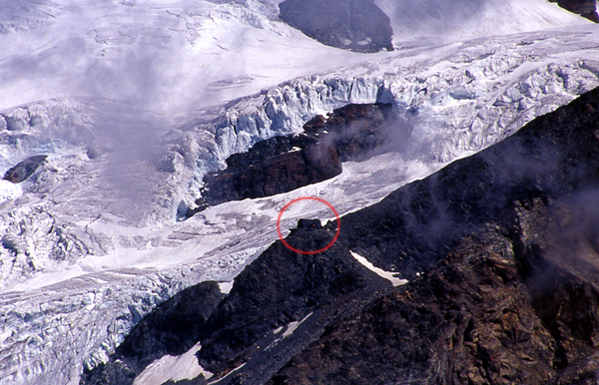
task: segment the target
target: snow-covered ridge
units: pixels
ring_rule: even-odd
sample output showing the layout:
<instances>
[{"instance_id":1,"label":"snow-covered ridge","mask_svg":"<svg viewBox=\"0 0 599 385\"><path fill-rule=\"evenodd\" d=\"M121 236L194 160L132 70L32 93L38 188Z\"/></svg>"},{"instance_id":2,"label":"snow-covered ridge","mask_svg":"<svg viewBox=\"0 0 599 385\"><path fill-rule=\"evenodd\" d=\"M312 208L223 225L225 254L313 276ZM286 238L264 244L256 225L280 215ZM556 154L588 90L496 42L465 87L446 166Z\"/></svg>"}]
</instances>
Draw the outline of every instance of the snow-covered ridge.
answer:
<instances>
[{"instance_id":1,"label":"snow-covered ridge","mask_svg":"<svg viewBox=\"0 0 599 385\"><path fill-rule=\"evenodd\" d=\"M471 39L475 37L486 37L543 30L571 25L591 24L591 22L582 19L577 15L565 11L556 5L544 0L530 0L526 1L514 0L466 0L457 7L455 2L450 0L423 0L416 2L397 0L375 0L376 4L390 17L394 33L393 41L396 46L411 45L418 41L442 42L462 41Z\"/></svg>"}]
</instances>

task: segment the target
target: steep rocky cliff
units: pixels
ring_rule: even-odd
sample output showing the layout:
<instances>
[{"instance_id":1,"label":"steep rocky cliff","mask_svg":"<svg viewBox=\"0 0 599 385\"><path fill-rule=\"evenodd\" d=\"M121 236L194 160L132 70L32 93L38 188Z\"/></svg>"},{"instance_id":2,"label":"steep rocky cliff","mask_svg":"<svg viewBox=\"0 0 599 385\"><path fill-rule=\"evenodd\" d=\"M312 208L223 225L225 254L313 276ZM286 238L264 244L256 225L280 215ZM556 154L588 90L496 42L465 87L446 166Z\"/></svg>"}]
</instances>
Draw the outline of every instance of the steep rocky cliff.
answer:
<instances>
[{"instance_id":1,"label":"steep rocky cliff","mask_svg":"<svg viewBox=\"0 0 599 385\"><path fill-rule=\"evenodd\" d=\"M211 305L198 320L198 330L179 343L186 348L199 341L202 347L197 354L200 365L210 373L210 384L387 384L391 383L464 384L595 384L599 379L599 259L598 210L593 207L599 194L599 88L554 112L537 119L506 140L474 156L457 161L432 176L399 189L378 204L342 217L339 241L323 253L307 256L292 252L277 241L238 276L230 293L210 313ZM83 384L111 383L105 373L127 373L129 383L142 372L149 361L142 351L129 362L116 355L107 365L86 374ZM330 241L338 224L330 221L321 228L301 225L286 240L305 249L317 249ZM142 345L134 341L152 336L155 331L147 328L142 334L130 334L123 346ZM381 268L409 281L403 285L390 278ZM203 376L182 383L204 384ZM155 358L156 348L147 348L147 356Z\"/></svg>"}]
</instances>

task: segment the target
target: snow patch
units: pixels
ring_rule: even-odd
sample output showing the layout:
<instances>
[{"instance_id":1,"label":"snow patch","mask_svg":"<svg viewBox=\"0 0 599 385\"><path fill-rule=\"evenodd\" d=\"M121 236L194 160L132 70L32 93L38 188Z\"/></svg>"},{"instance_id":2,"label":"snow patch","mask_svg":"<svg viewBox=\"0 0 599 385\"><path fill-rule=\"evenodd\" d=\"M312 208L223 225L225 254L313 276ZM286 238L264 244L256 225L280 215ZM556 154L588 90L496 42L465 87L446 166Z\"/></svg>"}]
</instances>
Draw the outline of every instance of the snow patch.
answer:
<instances>
[{"instance_id":1,"label":"snow patch","mask_svg":"<svg viewBox=\"0 0 599 385\"><path fill-rule=\"evenodd\" d=\"M245 366L247 364L245 363L244 363L232 370L223 377L221 378L217 378L211 381L208 381L207 384L209 385L220 381L223 380L233 373L239 370Z\"/></svg>"},{"instance_id":2,"label":"snow patch","mask_svg":"<svg viewBox=\"0 0 599 385\"><path fill-rule=\"evenodd\" d=\"M187 352L177 357L167 355L155 361L151 364L134 380L133 385L162 385L164 382L171 381L175 382L187 379L193 379L201 375L206 379L212 378L213 374L205 370L199 365L197 357L194 355L202 348L199 342Z\"/></svg>"},{"instance_id":3,"label":"snow patch","mask_svg":"<svg viewBox=\"0 0 599 385\"><path fill-rule=\"evenodd\" d=\"M408 280L402 279L395 277L394 273L386 271L375 266L369 261L364 257L352 251L350 251L351 254L358 262L381 277L386 279L390 281L394 287L400 286L405 284L409 282Z\"/></svg>"},{"instance_id":4,"label":"snow patch","mask_svg":"<svg viewBox=\"0 0 599 385\"><path fill-rule=\"evenodd\" d=\"M299 321L293 321L288 324L285 331L284 332L281 337L282 338L286 338L290 337L297 328L307 319L314 313L312 312L311 312Z\"/></svg>"},{"instance_id":5,"label":"snow patch","mask_svg":"<svg viewBox=\"0 0 599 385\"><path fill-rule=\"evenodd\" d=\"M459 8L453 0L421 0L417 2L405 0L375 0L376 4L389 16L393 30L393 43L397 47L407 44L437 44L441 42L453 41L542 30L561 27L590 24L590 22L561 8L545 0L529 0L525 2L518 0L496 0L470 1Z\"/></svg>"},{"instance_id":6,"label":"snow patch","mask_svg":"<svg viewBox=\"0 0 599 385\"><path fill-rule=\"evenodd\" d=\"M234 284L234 279L233 281L225 282L218 282L219 288L222 294L229 294Z\"/></svg>"}]
</instances>

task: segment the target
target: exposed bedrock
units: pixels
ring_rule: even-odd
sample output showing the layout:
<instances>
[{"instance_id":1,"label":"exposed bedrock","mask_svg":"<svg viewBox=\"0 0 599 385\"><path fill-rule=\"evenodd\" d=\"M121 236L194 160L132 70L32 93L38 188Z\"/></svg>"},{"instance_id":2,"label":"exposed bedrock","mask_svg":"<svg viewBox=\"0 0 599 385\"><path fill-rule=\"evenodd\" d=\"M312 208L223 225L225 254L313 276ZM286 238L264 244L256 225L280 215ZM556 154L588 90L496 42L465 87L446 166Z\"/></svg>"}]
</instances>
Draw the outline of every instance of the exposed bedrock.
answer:
<instances>
[{"instance_id":1,"label":"exposed bedrock","mask_svg":"<svg viewBox=\"0 0 599 385\"><path fill-rule=\"evenodd\" d=\"M393 31L390 25L390 18L371 0L286 0L279 5L281 19L293 27L298 29L308 36L326 45L358 52L370 53L381 51L382 49L393 50L391 39Z\"/></svg>"},{"instance_id":2,"label":"exposed bedrock","mask_svg":"<svg viewBox=\"0 0 599 385\"><path fill-rule=\"evenodd\" d=\"M24 181L30 177L39 167L46 159L48 157L45 155L38 155L27 158L5 172L3 179L9 181L13 183L19 183Z\"/></svg>"},{"instance_id":3,"label":"exposed bedrock","mask_svg":"<svg viewBox=\"0 0 599 385\"><path fill-rule=\"evenodd\" d=\"M264 382L279 368L301 349L296 345L305 346L320 335L333 314L345 308L349 311L360 301L371 298L373 292L390 286L389 282L367 269L354 259L340 243L334 245L326 252L310 256L302 255L291 251L278 240L237 277L229 294L223 300L214 282L206 282L185 290L175 296L141 321L119 347L109 362L84 374L81 384L132 384L135 378L154 360L166 354L173 355L182 354L200 340L203 348L197 353L203 368L219 375L225 374L241 363L251 361L256 380ZM316 221L302 221L302 226L292 232L287 241L300 249L315 250L328 245L334 235L334 230L303 225ZM310 327L301 331L302 339L284 338L279 344L275 340L289 328L290 323L299 323L303 318ZM271 351L276 351L280 357L271 363L255 359L262 354L261 349L272 343Z\"/></svg>"},{"instance_id":4,"label":"exposed bedrock","mask_svg":"<svg viewBox=\"0 0 599 385\"><path fill-rule=\"evenodd\" d=\"M292 252L278 240L238 275L229 294L206 316L198 316L198 330L189 341L180 342L185 349L199 341L198 363L212 374L210 384L388 384L392 383L459 384L595 384L599 379L599 210L595 208L599 192L599 88L548 115L536 119L513 136L478 154L455 162L430 177L402 187L377 204L342 217L340 239L327 251L310 256ZM330 243L338 224L330 221L320 228L312 218L304 221L286 238L288 243L302 250L317 250ZM105 367L120 375L138 375L135 364L113 357ZM398 287L384 272L373 273L360 258L410 281ZM96 369L88 376L99 384L103 369ZM152 340L152 329L132 338ZM188 383L204 384L202 375Z\"/></svg>"},{"instance_id":5,"label":"exposed bedrock","mask_svg":"<svg viewBox=\"0 0 599 385\"><path fill-rule=\"evenodd\" d=\"M552 250L526 238L533 236L553 236L544 231L543 222L554 208L539 199L524 206L516 205L496 219L505 221L464 238L433 268L407 285L372 301L354 314L331 323L322 336L275 374L267 384L343 384L347 383L366 384L411 383L418 384L596 384L597 378L599 347L596 340L599 333L599 292L587 276L579 276L545 258Z\"/></svg>"},{"instance_id":6,"label":"exposed bedrock","mask_svg":"<svg viewBox=\"0 0 599 385\"><path fill-rule=\"evenodd\" d=\"M216 282L204 282L182 291L161 305L136 325L124 341L117 349L111 360L108 364L101 364L92 371L83 374L81 384L111 384L125 385L132 384L137 375L155 360L165 355L178 356L189 350L198 340L207 320L216 306L224 297Z\"/></svg>"},{"instance_id":7,"label":"exposed bedrock","mask_svg":"<svg viewBox=\"0 0 599 385\"><path fill-rule=\"evenodd\" d=\"M552 2L557 2L559 6L569 11L580 15L596 23L599 23L599 16L597 13L597 0L549 0Z\"/></svg>"},{"instance_id":8,"label":"exposed bedrock","mask_svg":"<svg viewBox=\"0 0 599 385\"><path fill-rule=\"evenodd\" d=\"M290 191L299 187L323 181L342 173L341 162L351 160L359 161L381 152L400 148L402 143L409 137L409 131L403 127L399 128L391 104L351 104L336 110L327 118L319 115L304 125L304 133L293 136L280 136L259 142L250 148L247 152L233 155L227 159L227 169L206 175L201 199L196 202L198 209L187 211L186 218L210 206L228 201L262 197Z\"/></svg>"}]
</instances>

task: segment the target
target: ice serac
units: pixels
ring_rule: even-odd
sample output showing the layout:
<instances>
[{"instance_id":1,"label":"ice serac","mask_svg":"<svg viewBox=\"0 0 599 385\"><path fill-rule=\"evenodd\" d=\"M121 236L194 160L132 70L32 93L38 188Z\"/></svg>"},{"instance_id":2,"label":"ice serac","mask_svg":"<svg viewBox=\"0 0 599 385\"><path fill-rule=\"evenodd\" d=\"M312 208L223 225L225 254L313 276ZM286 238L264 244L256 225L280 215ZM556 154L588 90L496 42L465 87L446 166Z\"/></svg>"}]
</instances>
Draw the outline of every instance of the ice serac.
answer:
<instances>
[{"instance_id":1,"label":"ice serac","mask_svg":"<svg viewBox=\"0 0 599 385\"><path fill-rule=\"evenodd\" d=\"M567 105L534 120L507 139L475 155L454 162L433 175L400 188L379 203L342 217L341 237L330 249L312 256L293 252L277 240L237 276L230 293L217 305L207 320L198 316L199 364L211 373L210 384L274 384L297 383L357 384L420 383L432 379L437 383L506 384L511 383L544 384L548 383L593 384L597 379L599 344L599 235L597 231L597 209L588 205L599 196L599 87ZM304 221L285 240L301 250L317 250L332 239L338 224L332 221L322 226L304 226L312 222ZM373 265L410 281L397 287L355 259L356 253ZM120 371L123 363L113 356L107 366ZM160 328L161 310L151 321Z\"/></svg>"},{"instance_id":2,"label":"ice serac","mask_svg":"<svg viewBox=\"0 0 599 385\"><path fill-rule=\"evenodd\" d=\"M330 179L342 172L341 162L365 160L376 154L397 150L406 144L409 134L407 129L403 132L395 127L398 123L391 104L351 104L333 111L327 118L319 115L304 125L304 132L298 135L278 136L256 143L246 152L232 155L226 160L227 166L225 170L205 175L202 197L196 201L197 208L186 212L185 217L189 217L207 207L228 201L269 196L293 190L300 187Z\"/></svg>"},{"instance_id":3,"label":"ice serac","mask_svg":"<svg viewBox=\"0 0 599 385\"><path fill-rule=\"evenodd\" d=\"M281 19L290 25L300 30L308 36L313 38L326 45L346 49L357 52L371 53L383 50L393 50L391 39L393 33L388 16L376 6L372 0L286 0L279 4Z\"/></svg>"},{"instance_id":4,"label":"ice serac","mask_svg":"<svg viewBox=\"0 0 599 385\"><path fill-rule=\"evenodd\" d=\"M475 152L508 136L536 116L549 112L596 85L599 60L589 57L593 43L580 42L582 51L575 54L590 58L581 60L566 53L580 50L577 43L564 40L569 33L539 32L442 46L435 49L418 49L400 53L392 53L383 61L373 60L353 67L323 75L316 75L287 82L253 96L233 101L221 110L212 112L217 118L197 123L193 129L200 134L186 134L186 144L174 146L170 160L173 169L183 169L191 163L189 189L182 191L182 207L193 209L195 201L201 197L202 180L206 174L226 167L225 160L232 154L244 152L257 142L276 136L300 133L304 124L311 119L348 104L392 103L401 121L407 122L411 132L407 145L408 151L423 159L445 162ZM589 37L571 34L571 38L585 40ZM405 130L405 125L398 125L398 130Z\"/></svg>"}]
</instances>

